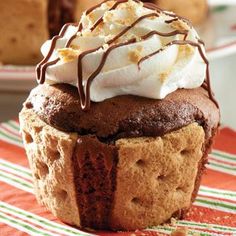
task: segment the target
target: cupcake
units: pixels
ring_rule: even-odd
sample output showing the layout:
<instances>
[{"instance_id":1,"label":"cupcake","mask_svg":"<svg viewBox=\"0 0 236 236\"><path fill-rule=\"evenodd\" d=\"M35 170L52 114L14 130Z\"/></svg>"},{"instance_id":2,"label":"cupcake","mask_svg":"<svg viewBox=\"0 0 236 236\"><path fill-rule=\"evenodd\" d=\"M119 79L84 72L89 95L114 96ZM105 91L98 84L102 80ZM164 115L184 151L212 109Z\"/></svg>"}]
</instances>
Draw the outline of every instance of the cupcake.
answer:
<instances>
[{"instance_id":1,"label":"cupcake","mask_svg":"<svg viewBox=\"0 0 236 236\"><path fill-rule=\"evenodd\" d=\"M215 134L219 124L219 109L211 91L208 65L203 44L196 32L189 22L171 13L161 10L153 5L134 0L126 0L112 1L108 0L95 6L84 12L79 24L66 24L58 36L47 42L41 47L45 58L37 65L37 78L39 85L32 90L20 113L20 125L26 151L33 174L35 192L37 200L64 222L83 228L122 230L134 230L162 224L174 217L181 219L187 212L196 196Z\"/></svg>"}]
</instances>

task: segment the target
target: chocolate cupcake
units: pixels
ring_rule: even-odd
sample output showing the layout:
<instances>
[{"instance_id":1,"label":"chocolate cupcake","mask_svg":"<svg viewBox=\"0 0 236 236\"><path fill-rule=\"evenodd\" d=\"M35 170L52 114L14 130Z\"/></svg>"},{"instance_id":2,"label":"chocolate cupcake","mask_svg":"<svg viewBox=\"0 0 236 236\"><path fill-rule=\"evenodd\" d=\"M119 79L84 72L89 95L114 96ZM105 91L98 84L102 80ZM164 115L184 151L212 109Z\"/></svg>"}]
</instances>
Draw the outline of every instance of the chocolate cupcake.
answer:
<instances>
[{"instance_id":1,"label":"chocolate cupcake","mask_svg":"<svg viewBox=\"0 0 236 236\"><path fill-rule=\"evenodd\" d=\"M86 11L83 15L79 24L66 24L58 36L43 45L42 49L45 58L37 67L38 86L33 89L20 114L21 130L26 151L33 174L36 198L56 216L66 223L84 228L123 230L133 230L161 224L169 221L171 217L183 218L196 196L211 146L219 124L219 109L210 89L209 71L203 43L189 22L171 13L162 11L153 5L133 0L110 1L108 0Z\"/></svg>"}]
</instances>

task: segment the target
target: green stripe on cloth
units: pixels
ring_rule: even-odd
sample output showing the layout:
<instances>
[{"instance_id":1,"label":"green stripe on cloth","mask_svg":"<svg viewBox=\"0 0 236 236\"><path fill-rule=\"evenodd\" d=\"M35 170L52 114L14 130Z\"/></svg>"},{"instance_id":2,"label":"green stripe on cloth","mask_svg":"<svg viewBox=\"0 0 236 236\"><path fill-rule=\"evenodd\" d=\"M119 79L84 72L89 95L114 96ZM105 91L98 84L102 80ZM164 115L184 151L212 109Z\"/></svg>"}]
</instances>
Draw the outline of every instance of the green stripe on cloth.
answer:
<instances>
[{"instance_id":1,"label":"green stripe on cloth","mask_svg":"<svg viewBox=\"0 0 236 236\"><path fill-rule=\"evenodd\" d=\"M213 149L212 154L216 156L222 157L227 160L235 161L236 163L236 155L231 154L224 152L216 150L214 150Z\"/></svg>"},{"instance_id":2,"label":"green stripe on cloth","mask_svg":"<svg viewBox=\"0 0 236 236\"><path fill-rule=\"evenodd\" d=\"M177 227L169 226L155 226L157 227L152 227L147 229L148 231L152 231L162 233L167 233L169 234L175 230L176 230ZM188 235L193 235L208 236L212 236L212 233L206 232L201 230L193 229L189 229L188 231ZM207 229L210 231L212 230Z\"/></svg>"},{"instance_id":3,"label":"green stripe on cloth","mask_svg":"<svg viewBox=\"0 0 236 236\"><path fill-rule=\"evenodd\" d=\"M18 137L19 139L20 135L19 129L16 129L7 123L1 123L0 125L1 129L3 129Z\"/></svg>"},{"instance_id":4,"label":"green stripe on cloth","mask_svg":"<svg viewBox=\"0 0 236 236\"><path fill-rule=\"evenodd\" d=\"M71 236L79 235L77 236L84 235L83 236L87 235L89 236L93 234L86 233L68 226L65 226L52 221L48 220L44 218L29 212L25 211L21 209L8 204L3 202L0 202L0 210L4 212L28 221L31 223L38 225L48 230L50 230L68 235L68 236L73 235Z\"/></svg>"},{"instance_id":5,"label":"green stripe on cloth","mask_svg":"<svg viewBox=\"0 0 236 236\"><path fill-rule=\"evenodd\" d=\"M211 197L226 199L236 201L236 192L234 191L223 190L221 189L211 188L204 186L200 186L200 188L198 194L204 195L207 196L213 196Z\"/></svg>"},{"instance_id":6,"label":"green stripe on cloth","mask_svg":"<svg viewBox=\"0 0 236 236\"><path fill-rule=\"evenodd\" d=\"M22 140L21 140L14 138L13 138L7 134L3 133L0 129L0 140L2 140L8 143L22 147L23 147L23 143Z\"/></svg>"},{"instance_id":7,"label":"green stripe on cloth","mask_svg":"<svg viewBox=\"0 0 236 236\"><path fill-rule=\"evenodd\" d=\"M197 196L196 201L195 199L194 205L203 206L205 206L212 209L219 210L225 212L236 214L236 204L228 202L222 200L218 200L207 198L205 198Z\"/></svg>"},{"instance_id":8,"label":"green stripe on cloth","mask_svg":"<svg viewBox=\"0 0 236 236\"><path fill-rule=\"evenodd\" d=\"M15 141L16 142L22 143L22 139L8 132L7 131L0 128L0 135L9 139L11 139Z\"/></svg>"},{"instance_id":9,"label":"green stripe on cloth","mask_svg":"<svg viewBox=\"0 0 236 236\"><path fill-rule=\"evenodd\" d=\"M13 186L30 193L33 193L33 184L28 181L27 181L23 179L13 175L2 170L0 170L0 181L1 181Z\"/></svg>"},{"instance_id":10,"label":"green stripe on cloth","mask_svg":"<svg viewBox=\"0 0 236 236\"><path fill-rule=\"evenodd\" d=\"M235 165L236 163L236 158L235 160L229 159L227 159L223 157L216 155L212 155L212 153L209 157L209 159L211 159L219 161L224 163L225 162L229 164L231 164Z\"/></svg>"},{"instance_id":11,"label":"green stripe on cloth","mask_svg":"<svg viewBox=\"0 0 236 236\"><path fill-rule=\"evenodd\" d=\"M0 218L2 222L12 227L24 232L28 233L29 235L38 236L55 236L57 235L50 232L43 230L32 225L28 223L8 215L0 212Z\"/></svg>"},{"instance_id":12,"label":"green stripe on cloth","mask_svg":"<svg viewBox=\"0 0 236 236\"><path fill-rule=\"evenodd\" d=\"M170 235L169 234L174 230L169 228L170 227L162 228L157 227L153 227L151 228L147 228L146 231L153 231L159 233L166 234Z\"/></svg>"},{"instance_id":13,"label":"green stripe on cloth","mask_svg":"<svg viewBox=\"0 0 236 236\"><path fill-rule=\"evenodd\" d=\"M235 175L236 173L236 167L233 167L229 165L221 163L215 162L217 161L210 160L209 163L209 165L211 165L221 168L232 171L235 171Z\"/></svg>"},{"instance_id":14,"label":"green stripe on cloth","mask_svg":"<svg viewBox=\"0 0 236 236\"><path fill-rule=\"evenodd\" d=\"M207 230L213 230L219 232L231 233L234 232L236 233L236 228L232 227L225 226L213 224L201 223L194 222L190 221L186 221L182 220L181 221L177 221L176 224L178 226L185 226L194 227L203 228Z\"/></svg>"},{"instance_id":15,"label":"green stripe on cloth","mask_svg":"<svg viewBox=\"0 0 236 236\"><path fill-rule=\"evenodd\" d=\"M211 161L210 163L206 165L207 169L209 169L220 172L231 175L235 176L236 175L236 171L234 169L228 168L223 167L222 165L216 164Z\"/></svg>"},{"instance_id":16,"label":"green stripe on cloth","mask_svg":"<svg viewBox=\"0 0 236 236\"><path fill-rule=\"evenodd\" d=\"M26 178L31 181L32 181L32 175L30 169L26 168L23 167L12 163L4 160L2 159L0 159L0 167L1 169L5 169L13 174L19 175L20 176L24 178Z\"/></svg>"},{"instance_id":17,"label":"green stripe on cloth","mask_svg":"<svg viewBox=\"0 0 236 236\"><path fill-rule=\"evenodd\" d=\"M19 133L20 129L19 123L16 122L12 120L9 121L5 123L7 124L13 128L17 131L18 131Z\"/></svg>"}]
</instances>

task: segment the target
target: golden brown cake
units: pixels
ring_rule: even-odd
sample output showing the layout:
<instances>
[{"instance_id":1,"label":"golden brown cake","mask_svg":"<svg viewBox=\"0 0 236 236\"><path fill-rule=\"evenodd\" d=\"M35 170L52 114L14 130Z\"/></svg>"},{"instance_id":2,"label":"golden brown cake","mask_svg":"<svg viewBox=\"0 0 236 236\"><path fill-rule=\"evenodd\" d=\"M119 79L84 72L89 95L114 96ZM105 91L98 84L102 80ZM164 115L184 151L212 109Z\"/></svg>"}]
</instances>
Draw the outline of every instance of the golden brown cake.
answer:
<instances>
[{"instance_id":1,"label":"golden brown cake","mask_svg":"<svg viewBox=\"0 0 236 236\"><path fill-rule=\"evenodd\" d=\"M219 108L211 90L209 74L209 64L205 55L203 43L190 23L174 14L163 11L153 5L145 4L136 0L105 1L87 10L79 24L67 24L58 37L43 45L44 58L36 67L38 86L32 90L20 113L20 124L25 148L33 175L35 191L38 202L44 205L56 216L64 222L83 228L122 230L135 230L166 223L173 217L182 219L195 200L205 166L219 123Z\"/></svg>"},{"instance_id":2,"label":"golden brown cake","mask_svg":"<svg viewBox=\"0 0 236 236\"><path fill-rule=\"evenodd\" d=\"M205 0L156 0L152 0L149 2L152 2L158 5L162 9L174 12L179 15L188 19L195 25L202 23L206 18L207 17L208 9L207 1Z\"/></svg>"}]
</instances>

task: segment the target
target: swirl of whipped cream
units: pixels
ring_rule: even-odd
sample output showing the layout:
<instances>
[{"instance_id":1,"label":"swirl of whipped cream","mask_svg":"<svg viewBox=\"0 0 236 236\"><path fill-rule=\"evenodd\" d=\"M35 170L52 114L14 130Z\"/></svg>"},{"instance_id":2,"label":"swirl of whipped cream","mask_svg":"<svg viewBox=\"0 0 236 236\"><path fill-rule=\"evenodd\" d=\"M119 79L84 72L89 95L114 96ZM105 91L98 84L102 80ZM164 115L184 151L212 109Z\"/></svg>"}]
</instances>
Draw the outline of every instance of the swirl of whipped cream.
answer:
<instances>
[{"instance_id":1,"label":"swirl of whipped cream","mask_svg":"<svg viewBox=\"0 0 236 236\"><path fill-rule=\"evenodd\" d=\"M156 10L136 0L120 0L117 5L117 1L106 1L102 4L88 12L83 14L79 25L81 26L69 25L63 35L56 40L53 51L48 59L52 61L56 59L55 63L48 63L45 70L45 78L47 83L67 83L79 87L81 83L85 96L89 93L91 101L98 102L115 96L128 94L141 96L156 99L162 99L170 93L180 88L184 88L189 89L199 87L203 83L206 76L206 62L204 61L205 51L196 32L190 24L185 20L169 12ZM47 41L42 47L42 52L45 58L52 47L52 41Z\"/></svg>"}]
</instances>

